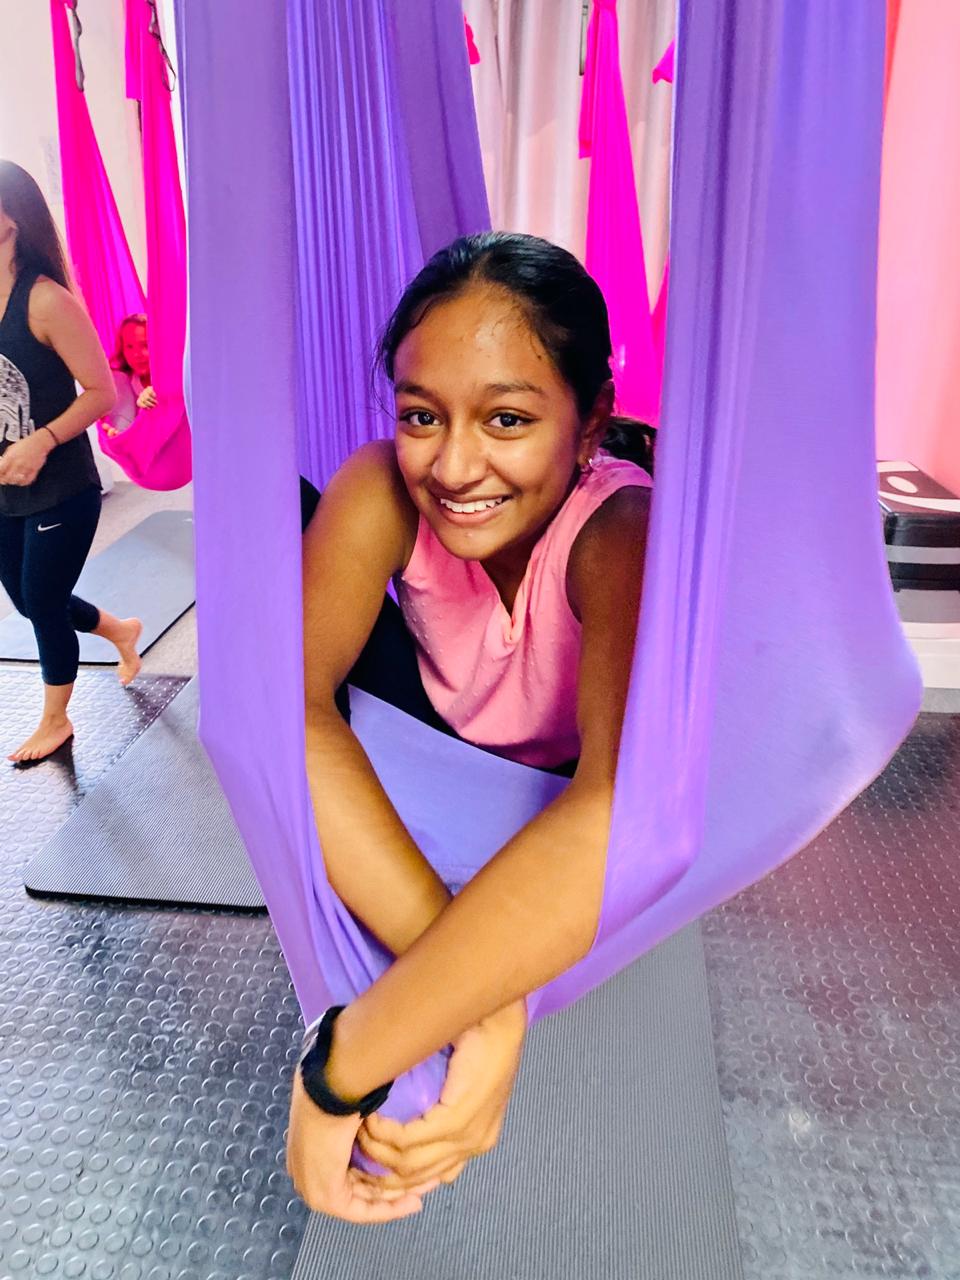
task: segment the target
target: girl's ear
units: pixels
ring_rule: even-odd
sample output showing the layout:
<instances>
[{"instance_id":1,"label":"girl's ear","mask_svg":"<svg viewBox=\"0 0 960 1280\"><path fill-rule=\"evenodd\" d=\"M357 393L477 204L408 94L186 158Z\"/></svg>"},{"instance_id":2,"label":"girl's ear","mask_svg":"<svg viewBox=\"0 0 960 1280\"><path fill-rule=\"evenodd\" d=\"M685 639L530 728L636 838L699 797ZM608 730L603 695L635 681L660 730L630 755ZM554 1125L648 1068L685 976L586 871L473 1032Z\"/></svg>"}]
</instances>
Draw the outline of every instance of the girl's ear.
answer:
<instances>
[{"instance_id":1,"label":"girl's ear","mask_svg":"<svg viewBox=\"0 0 960 1280\"><path fill-rule=\"evenodd\" d=\"M588 466L593 456L602 444L613 409L615 398L615 388L613 380L607 380L601 387L595 400L593 408L583 424L577 458L578 464L582 469Z\"/></svg>"}]
</instances>

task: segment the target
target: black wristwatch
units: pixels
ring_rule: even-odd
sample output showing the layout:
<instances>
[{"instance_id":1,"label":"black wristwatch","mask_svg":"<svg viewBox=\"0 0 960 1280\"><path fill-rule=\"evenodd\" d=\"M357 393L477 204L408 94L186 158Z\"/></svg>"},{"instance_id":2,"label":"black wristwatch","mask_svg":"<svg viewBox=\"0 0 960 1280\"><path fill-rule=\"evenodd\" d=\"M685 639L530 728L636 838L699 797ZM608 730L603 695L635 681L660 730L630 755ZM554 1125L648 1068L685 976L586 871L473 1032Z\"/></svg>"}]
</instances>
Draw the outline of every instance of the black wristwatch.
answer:
<instances>
[{"instance_id":1,"label":"black wristwatch","mask_svg":"<svg viewBox=\"0 0 960 1280\"><path fill-rule=\"evenodd\" d=\"M346 1102L331 1090L324 1075L331 1048L334 1022L346 1006L331 1006L322 1017L317 1028L315 1038L308 1030L306 1046L298 1065L305 1091L314 1103L328 1115L344 1117L358 1114L364 1118L376 1111L384 1104L392 1088L393 1080L379 1087L354 1103Z\"/></svg>"}]
</instances>

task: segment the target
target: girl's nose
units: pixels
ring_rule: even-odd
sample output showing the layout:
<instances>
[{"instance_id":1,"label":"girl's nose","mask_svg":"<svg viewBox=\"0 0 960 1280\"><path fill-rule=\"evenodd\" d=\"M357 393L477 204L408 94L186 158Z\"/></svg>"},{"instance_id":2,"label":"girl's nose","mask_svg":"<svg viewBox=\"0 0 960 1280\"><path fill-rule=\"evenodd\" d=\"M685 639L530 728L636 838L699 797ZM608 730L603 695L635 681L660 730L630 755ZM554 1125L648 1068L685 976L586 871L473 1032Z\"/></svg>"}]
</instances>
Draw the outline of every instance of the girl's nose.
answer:
<instances>
[{"instance_id":1,"label":"girl's nose","mask_svg":"<svg viewBox=\"0 0 960 1280\"><path fill-rule=\"evenodd\" d=\"M482 445L470 431L451 430L445 433L434 460L431 470L433 478L448 492L455 493L468 489L483 479L487 468L485 455Z\"/></svg>"}]
</instances>

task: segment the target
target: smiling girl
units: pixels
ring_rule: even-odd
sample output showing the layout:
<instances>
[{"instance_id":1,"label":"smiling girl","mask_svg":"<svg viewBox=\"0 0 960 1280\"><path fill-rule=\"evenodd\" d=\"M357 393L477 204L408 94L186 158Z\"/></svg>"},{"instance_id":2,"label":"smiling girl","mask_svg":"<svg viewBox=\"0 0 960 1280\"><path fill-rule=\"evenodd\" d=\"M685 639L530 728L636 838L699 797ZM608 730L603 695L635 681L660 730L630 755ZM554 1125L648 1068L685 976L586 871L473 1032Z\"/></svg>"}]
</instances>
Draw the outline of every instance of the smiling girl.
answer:
<instances>
[{"instance_id":1,"label":"smiling girl","mask_svg":"<svg viewBox=\"0 0 960 1280\"><path fill-rule=\"evenodd\" d=\"M379 354L396 396L396 438L362 447L342 466L312 514L304 538L307 769L327 874L339 897L398 958L384 976L344 1011L330 1011L310 1033L294 1087L287 1161L298 1189L313 1208L356 1221L384 1221L418 1211L427 1190L456 1178L469 1158L491 1148L499 1135L525 1035L525 998L589 951L599 918L616 762L639 609L649 507L649 474L633 462L610 456L602 447L614 423L609 324L601 290L571 254L535 237L488 232L462 239L436 255L409 286L387 327ZM344 685L348 680L440 729L517 762L569 774L570 787L522 829L454 899L406 832L348 723ZM392 1079L450 1042L454 1047L441 1104L404 1127L373 1114ZM390 1172L378 1179L348 1167L354 1142ZM392 579L400 606L385 595Z\"/></svg>"}]
</instances>

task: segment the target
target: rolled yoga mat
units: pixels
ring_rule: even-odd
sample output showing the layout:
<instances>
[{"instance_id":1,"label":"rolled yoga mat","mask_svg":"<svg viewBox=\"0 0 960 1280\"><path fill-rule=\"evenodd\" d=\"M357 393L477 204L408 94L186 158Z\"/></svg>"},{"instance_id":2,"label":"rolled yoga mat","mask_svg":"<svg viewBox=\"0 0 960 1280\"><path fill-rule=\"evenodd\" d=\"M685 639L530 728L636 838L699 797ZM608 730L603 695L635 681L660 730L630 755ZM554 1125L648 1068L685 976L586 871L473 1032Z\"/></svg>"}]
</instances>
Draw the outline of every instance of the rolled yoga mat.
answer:
<instances>
[{"instance_id":1,"label":"rolled yoga mat","mask_svg":"<svg viewBox=\"0 0 960 1280\"><path fill-rule=\"evenodd\" d=\"M244 909L263 909L263 898L220 786L196 735L198 693L196 681L191 681L110 769L61 828L27 866L23 881L31 894Z\"/></svg>"},{"instance_id":2,"label":"rolled yoga mat","mask_svg":"<svg viewBox=\"0 0 960 1280\"><path fill-rule=\"evenodd\" d=\"M75 593L107 612L123 617L138 616L144 627L139 647L145 653L195 602L193 516L188 510L157 511L87 562ZM38 661L36 643L31 623L15 612L0 620L0 661ZM91 634L80 634L80 663L111 665L117 662L117 652L109 642Z\"/></svg>"}]
</instances>

